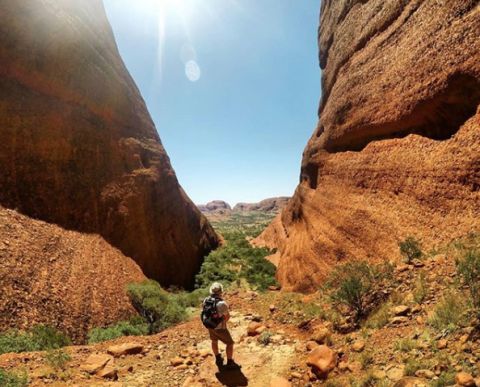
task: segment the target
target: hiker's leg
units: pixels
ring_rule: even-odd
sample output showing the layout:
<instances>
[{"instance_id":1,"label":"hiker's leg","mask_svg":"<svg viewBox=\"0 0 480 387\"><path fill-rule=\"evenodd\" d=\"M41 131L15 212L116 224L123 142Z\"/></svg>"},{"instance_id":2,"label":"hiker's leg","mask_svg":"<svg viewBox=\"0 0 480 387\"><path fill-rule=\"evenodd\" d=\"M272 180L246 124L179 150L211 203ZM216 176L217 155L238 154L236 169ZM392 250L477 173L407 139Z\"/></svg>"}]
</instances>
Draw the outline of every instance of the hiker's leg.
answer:
<instances>
[{"instance_id":1,"label":"hiker's leg","mask_svg":"<svg viewBox=\"0 0 480 387\"><path fill-rule=\"evenodd\" d=\"M229 360L233 359L233 351L234 345L233 343L231 344L227 344L226 349L227 359Z\"/></svg>"},{"instance_id":2,"label":"hiker's leg","mask_svg":"<svg viewBox=\"0 0 480 387\"><path fill-rule=\"evenodd\" d=\"M219 354L218 341L219 340L212 340L211 347L212 345L212 350L215 356L217 356Z\"/></svg>"}]
</instances>

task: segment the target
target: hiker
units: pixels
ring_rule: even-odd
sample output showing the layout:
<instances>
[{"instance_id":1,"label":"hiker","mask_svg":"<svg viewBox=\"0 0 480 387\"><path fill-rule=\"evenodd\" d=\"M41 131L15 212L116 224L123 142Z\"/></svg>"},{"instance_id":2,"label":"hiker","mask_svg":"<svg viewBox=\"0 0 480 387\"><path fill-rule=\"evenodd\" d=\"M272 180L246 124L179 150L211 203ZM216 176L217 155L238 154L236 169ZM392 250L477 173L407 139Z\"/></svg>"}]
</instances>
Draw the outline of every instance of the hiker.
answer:
<instances>
[{"instance_id":1,"label":"hiker","mask_svg":"<svg viewBox=\"0 0 480 387\"><path fill-rule=\"evenodd\" d=\"M205 299L203 303L203 308L201 316L204 326L208 329L211 341L212 341L212 349L215 356L215 363L219 369L223 367L223 357L219 352L218 341L222 341L226 346L227 361L226 368L231 369L241 368L240 366L234 362L233 357L234 342L228 329L227 328L227 323L230 318L229 308L226 302L222 299L223 287L220 283L214 282L210 288L210 296Z\"/></svg>"}]
</instances>

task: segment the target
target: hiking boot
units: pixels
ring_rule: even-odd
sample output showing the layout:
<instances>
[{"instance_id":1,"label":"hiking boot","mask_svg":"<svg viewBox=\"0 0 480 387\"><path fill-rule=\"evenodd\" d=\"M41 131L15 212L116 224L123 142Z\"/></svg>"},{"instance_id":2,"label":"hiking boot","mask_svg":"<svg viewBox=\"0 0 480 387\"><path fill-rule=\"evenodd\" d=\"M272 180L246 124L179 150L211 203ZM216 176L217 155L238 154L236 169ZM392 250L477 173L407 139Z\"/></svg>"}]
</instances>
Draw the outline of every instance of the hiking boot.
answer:
<instances>
[{"instance_id":1,"label":"hiking boot","mask_svg":"<svg viewBox=\"0 0 480 387\"><path fill-rule=\"evenodd\" d=\"M215 356L215 363L219 369L220 368L223 367L223 357L219 354Z\"/></svg>"},{"instance_id":2,"label":"hiking boot","mask_svg":"<svg viewBox=\"0 0 480 387\"><path fill-rule=\"evenodd\" d=\"M239 369L242 367L239 364L235 363L236 362L232 359L229 359L225 367L227 369L233 370L234 369Z\"/></svg>"}]
</instances>

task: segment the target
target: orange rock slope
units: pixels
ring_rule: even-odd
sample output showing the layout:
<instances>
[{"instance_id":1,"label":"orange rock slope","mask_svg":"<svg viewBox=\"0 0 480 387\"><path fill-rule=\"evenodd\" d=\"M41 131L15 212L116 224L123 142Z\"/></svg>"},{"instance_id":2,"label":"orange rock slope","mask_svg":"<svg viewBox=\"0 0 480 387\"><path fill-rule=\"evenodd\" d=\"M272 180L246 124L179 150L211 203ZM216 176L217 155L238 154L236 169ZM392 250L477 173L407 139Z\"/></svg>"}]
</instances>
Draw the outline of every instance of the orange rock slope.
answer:
<instances>
[{"instance_id":1,"label":"orange rock slope","mask_svg":"<svg viewBox=\"0 0 480 387\"><path fill-rule=\"evenodd\" d=\"M77 343L83 342L89 329L95 327L108 325L119 320L125 319L135 314L126 294L126 286L130 283L144 280L145 276L135 262L110 245L98 235L90 235L72 231L67 231L57 226L29 218L14 211L0 207L0 331L11 328L22 329L41 324L53 326L65 332Z\"/></svg>"},{"instance_id":2,"label":"orange rock slope","mask_svg":"<svg viewBox=\"0 0 480 387\"><path fill-rule=\"evenodd\" d=\"M275 259L278 263L278 277L285 288L310 291L322 282L333 266L346 260L363 259L382 261L398 257L398 241L411 234L421 239L425 249L480 228L480 4L473 0L453 0L445 2L411 0L331 1L322 2L319 33L320 63L323 70L322 93L318 126L304 151L300 184L286 209L258 239L256 243L278 248Z\"/></svg>"},{"instance_id":3,"label":"orange rock slope","mask_svg":"<svg viewBox=\"0 0 480 387\"><path fill-rule=\"evenodd\" d=\"M139 264L145 274L167 285L191 285L204 255L217 244L217 235L180 187L140 93L121 60L101 0L79 1L74 0L28 1L7 0L1 2L0 9L0 141L0 204L32 217L54 223L68 229L99 234Z\"/></svg>"}]
</instances>

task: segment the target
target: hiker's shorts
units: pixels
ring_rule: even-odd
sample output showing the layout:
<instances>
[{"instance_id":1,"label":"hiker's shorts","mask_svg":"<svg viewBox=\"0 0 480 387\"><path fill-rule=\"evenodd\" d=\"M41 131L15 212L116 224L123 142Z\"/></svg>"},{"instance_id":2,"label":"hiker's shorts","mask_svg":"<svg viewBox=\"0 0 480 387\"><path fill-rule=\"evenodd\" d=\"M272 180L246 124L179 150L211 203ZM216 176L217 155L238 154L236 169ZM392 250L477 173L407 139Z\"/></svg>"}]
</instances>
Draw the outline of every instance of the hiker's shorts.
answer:
<instances>
[{"instance_id":1,"label":"hiker's shorts","mask_svg":"<svg viewBox=\"0 0 480 387\"><path fill-rule=\"evenodd\" d=\"M233 344L234 342L228 329L208 329L211 341L212 340L219 340L225 344Z\"/></svg>"}]
</instances>

